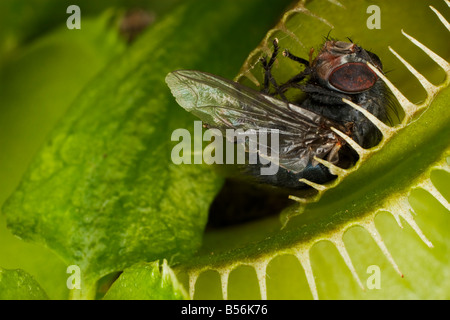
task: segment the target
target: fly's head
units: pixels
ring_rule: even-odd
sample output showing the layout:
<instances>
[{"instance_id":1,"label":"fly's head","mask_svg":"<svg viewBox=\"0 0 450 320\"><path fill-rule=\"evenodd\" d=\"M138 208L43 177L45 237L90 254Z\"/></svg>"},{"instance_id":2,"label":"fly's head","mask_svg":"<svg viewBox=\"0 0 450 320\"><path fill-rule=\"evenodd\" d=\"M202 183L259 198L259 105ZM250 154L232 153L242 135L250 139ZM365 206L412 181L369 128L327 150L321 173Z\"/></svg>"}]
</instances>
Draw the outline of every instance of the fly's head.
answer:
<instances>
[{"instance_id":1,"label":"fly's head","mask_svg":"<svg viewBox=\"0 0 450 320\"><path fill-rule=\"evenodd\" d=\"M311 73L313 80L322 86L335 91L347 94L357 94L368 90L372 88L378 80L378 76L367 64L368 61L382 72L382 65L380 60L377 55L366 50L353 43L333 40L325 43L316 58L312 61L311 68Z\"/></svg>"}]
</instances>

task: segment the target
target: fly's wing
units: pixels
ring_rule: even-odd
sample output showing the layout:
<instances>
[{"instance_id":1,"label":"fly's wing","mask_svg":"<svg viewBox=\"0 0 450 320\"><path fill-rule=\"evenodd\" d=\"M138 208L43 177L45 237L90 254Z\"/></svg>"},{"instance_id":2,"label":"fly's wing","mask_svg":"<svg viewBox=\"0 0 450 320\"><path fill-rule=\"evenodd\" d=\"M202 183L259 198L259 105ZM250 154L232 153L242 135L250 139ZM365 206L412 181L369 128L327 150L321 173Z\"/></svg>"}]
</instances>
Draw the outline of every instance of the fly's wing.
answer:
<instances>
[{"instance_id":1,"label":"fly's wing","mask_svg":"<svg viewBox=\"0 0 450 320\"><path fill-rule=\"evenodd\" d=\"M226 138L226 129L243 129L235 135L241 134L246 135L251 132L273 132L278 131L278 145L271 144L271 139L258 139L258 151L260 156L286 169L297 173L303 170L309 163L314 163L313 157L325 158L340 140L329 127L341 128L341 126L317 114L292 104L288 104L235 82L210 74L198 71L188 70L178 70L167 75L166 82L171 90L179 105L199 118L210 127L219 129ZM249 152L249 143L238 139ZM326 159L333 162L338 159Z\"/></svg>"}]
</instances>

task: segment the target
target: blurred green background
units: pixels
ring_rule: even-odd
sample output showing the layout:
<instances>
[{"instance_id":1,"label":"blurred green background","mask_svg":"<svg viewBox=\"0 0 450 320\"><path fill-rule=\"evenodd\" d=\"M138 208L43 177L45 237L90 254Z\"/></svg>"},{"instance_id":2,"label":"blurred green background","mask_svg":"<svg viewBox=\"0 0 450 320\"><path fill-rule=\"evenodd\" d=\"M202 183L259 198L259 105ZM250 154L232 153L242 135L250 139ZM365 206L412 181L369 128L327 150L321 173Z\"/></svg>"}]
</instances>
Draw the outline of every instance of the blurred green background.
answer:
<instances>
[{"instance_id":1,"label":"blurred green background","mask_svg":"<svg viewBox=\"0 0 450 320\"><path fill-rule=\"evenodd\" d=\"M5 0L0 2L0 207L17 186L28 165L45 140L49 133L84 86L112 60L126 50L128 45L127 36L120 33L120 24L126 12L137 8L145 10L151 16L151 23L155 23L182 0L110 0L98 1L82 0L76 1L56 0ZM0 266L7 269L22 268L35 277L51 298L67 298L65 264L49 250L37 244L27 243L16 238L6 228L5 217L2 213L0 217ZM66 13L68 5L79 5L81 12L81 30L67 30L66 21L71 14Z\"/></svg>"}]
</instances>

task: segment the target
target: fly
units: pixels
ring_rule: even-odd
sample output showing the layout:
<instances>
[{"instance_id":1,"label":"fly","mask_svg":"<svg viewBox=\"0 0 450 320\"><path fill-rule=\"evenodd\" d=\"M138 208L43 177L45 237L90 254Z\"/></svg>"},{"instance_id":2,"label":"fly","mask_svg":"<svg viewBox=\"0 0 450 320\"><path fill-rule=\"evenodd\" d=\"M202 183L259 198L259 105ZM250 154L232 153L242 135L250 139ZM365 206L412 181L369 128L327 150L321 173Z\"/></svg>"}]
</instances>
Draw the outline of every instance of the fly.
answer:
<instances>
[{"instance_id":1,"label":"fly","mask_svg":"<svg viewBox=\"0 0 450 320\"><path fill-rule=\"evenodd\" d=\"M313 49L308 60L298 57L287 50L283 50L283 56L297 62L305 68L284 84L278 84L271 72L279 52L278 42L275 38L273 52L270 58L261 58L261 63L264 70L264 86L260 92L243 85L212 74L191 70L178 70L167 75L166 81L177 101L182 107L199 118L211 128L219 129L223 133L228 129L258 130L262 128L279 130L278 172L273 175L258 175L258 168L263 164L246 166L246 171L250 176L254 176L258 182L288 189L301 189L307 186L298 180L303 178L316 183L323 184L335 178L326 167L314 160L315 156L341 167L348 168L357 161L358 155L331 128L344 132L364 148L374 147L381 140L381 133L364 115L341 100L345 98L361 106L382 121L387 121L386 109L389 101L386 87L380 78L368 67L367 62L382 71L382 63L377 55L351 42L327 40L313 60ZM285 94L290 90L299 90L305 94L301 101L289 101Z\"/></svg>"}]
</instances>

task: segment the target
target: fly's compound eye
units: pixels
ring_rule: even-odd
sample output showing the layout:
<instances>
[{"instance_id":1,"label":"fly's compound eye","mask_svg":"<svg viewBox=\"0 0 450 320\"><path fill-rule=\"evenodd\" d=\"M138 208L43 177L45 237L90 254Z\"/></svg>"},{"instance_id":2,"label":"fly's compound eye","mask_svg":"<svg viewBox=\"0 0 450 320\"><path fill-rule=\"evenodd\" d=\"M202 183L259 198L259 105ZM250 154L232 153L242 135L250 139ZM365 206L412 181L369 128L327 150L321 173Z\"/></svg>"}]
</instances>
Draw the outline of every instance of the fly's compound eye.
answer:
<instances>
[{"instance_id":1,"label":"fly's compound eye","mask_svg":"<svg viewBox=\"0 0 450 320\"><path fill-rule=\"evenodd\" d=\"M328 79L330 85L339 90L343 92L350 93L356 93L364 91L370 89L374 85L377 80L377 76L366 64L358 62L351 62L339 66L334 69L330 75Z\"/></svg>"}]
</instances>

